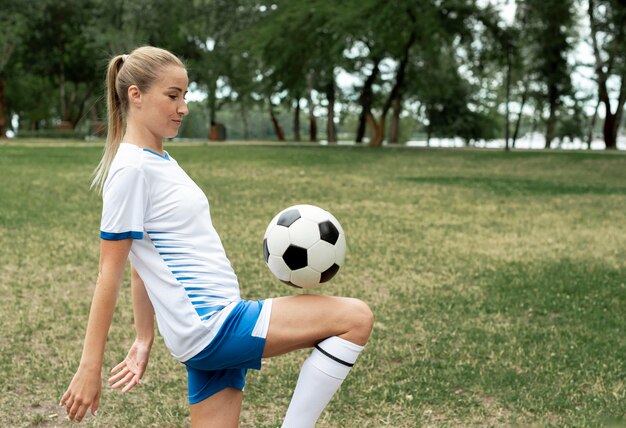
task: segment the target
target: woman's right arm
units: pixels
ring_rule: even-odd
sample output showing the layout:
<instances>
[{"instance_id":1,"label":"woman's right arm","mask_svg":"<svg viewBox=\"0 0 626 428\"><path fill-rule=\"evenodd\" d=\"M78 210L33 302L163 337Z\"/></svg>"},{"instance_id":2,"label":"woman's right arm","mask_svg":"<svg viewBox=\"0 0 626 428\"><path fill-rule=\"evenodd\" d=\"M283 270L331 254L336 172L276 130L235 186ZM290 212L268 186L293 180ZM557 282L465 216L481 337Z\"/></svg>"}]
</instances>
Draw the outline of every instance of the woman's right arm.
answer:
<instances>
[{"instance_id":1,"label":"woman's right arm","mask_svg":"<svg viewBox=\"0 0 626 428\"><path fill-rule=\"evenodd\" d=\"M125 266L132 243L131 239L116 241L101 240L99 273L92 301L82 354L79 367L62 399L60 404L65 407L70 419L78 421L82 420L89 408L94 415L99 405L101 390L101 373L105 346L108 333L112 320L117 299L123 278Z\"/></svg>"}]
</instances>

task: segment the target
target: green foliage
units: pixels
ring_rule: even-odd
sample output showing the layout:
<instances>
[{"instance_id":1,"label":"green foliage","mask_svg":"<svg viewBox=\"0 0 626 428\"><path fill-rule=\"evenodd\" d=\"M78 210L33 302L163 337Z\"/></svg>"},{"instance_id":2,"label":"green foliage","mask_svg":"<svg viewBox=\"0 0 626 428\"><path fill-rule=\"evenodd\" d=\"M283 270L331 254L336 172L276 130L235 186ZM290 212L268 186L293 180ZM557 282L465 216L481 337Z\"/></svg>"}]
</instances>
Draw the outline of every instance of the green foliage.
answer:
<instances>
[{"instance_id":1,"label":"green foliage","mask_svg":"<svg viewBox=\"0 0 626 428\"><path fill-rule=\"evenodd\" d=\"M279 111L289 111L295 103L323 118L333 96L341 103L341 114L371 112L378 121L398 99L402 108L392 113L410 123L417 121L433 135L470 139L502 137L505 105L525 104L526 115L542 118L560 134L573 124L556 123L569 116L565 106L578 102L571 80L572 68L567 59L587 23L580 14L576 15L573 1L518 0L515 20L506 24L501 17L502 2L477 2L473 0L450 0L419 2L367 0L330 1L326 0L253 1L247 0L192 0L182 6L175 0L86 0L44 0L17 3L1 0L0 77L8 92L0 106L7 120L18 114L21 129L64 126L90 128L86 122L103 120L106 110L102 95L104 71L111 54L127 53L139 45L151 44L170 49L185 59L193 86L206 93L206 124L189 127L187 135L207 134L211 123L229 121L238 115L242 123L242 138L263 134L271 119L256 130L256 112L272 107ZM606 73L622 77L626 60L624 54L623 5L617 0L599 0L591 3L597 17L601 56L608 59ZM332 93L340 73L349 72L357 79Z\"/></svg>"}]
</instances>

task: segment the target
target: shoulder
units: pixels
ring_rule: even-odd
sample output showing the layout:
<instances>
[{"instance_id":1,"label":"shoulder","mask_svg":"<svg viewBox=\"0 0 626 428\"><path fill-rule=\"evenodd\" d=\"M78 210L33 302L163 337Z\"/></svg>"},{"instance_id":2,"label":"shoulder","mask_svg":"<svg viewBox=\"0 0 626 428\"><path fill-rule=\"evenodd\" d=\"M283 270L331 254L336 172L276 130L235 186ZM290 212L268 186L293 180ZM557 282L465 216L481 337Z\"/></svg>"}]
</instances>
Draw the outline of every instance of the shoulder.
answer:
<instances>
[{"instance_id":1,"label":"shoulder","mask_svg":"<svg viewBox=\"0 0 626 428\"><path fill-rule=\"evenodd\" d=\"M119 147L111 166L111 171L124 168L129 166L137 168L141 168L143 162L144 154L143 149L137 146L130 144L126 143L122 143Z\"/></svg>"},{"instance_id":2,"label":"shoulder","mask_svg":"<svg viewBox=\"0 0 626 428\"><path fill-rule=\"evenodd\" d=\"M131 144L121 144L110 168L107 179L104 186L103 193L107 193L109 189L122 189L129 186L134 186L145 181L145 174L143 166L143 153L142 149Z\"/></svg>"}]
</instances>

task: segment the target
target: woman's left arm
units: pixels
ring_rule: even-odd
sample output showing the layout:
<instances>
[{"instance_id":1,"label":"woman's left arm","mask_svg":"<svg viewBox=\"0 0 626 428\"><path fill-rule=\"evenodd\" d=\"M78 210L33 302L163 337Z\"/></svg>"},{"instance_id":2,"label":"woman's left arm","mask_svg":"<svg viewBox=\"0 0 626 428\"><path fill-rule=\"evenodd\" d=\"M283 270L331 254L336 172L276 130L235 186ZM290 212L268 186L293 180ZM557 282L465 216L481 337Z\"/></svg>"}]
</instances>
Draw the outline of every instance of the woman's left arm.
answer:
<instances>
[{"instance_id":1,"label":"woman's left arm","mask_svg":"<svg viewBox=\"0 0 626 428\"><path fill-rule=\"evenodd\" d=\"M128 392L139 383L145 372L154 338L154 309L148 295L143 281L137 272L135 268L131 266L131 289L135 322L136 338L125 359L111 370L112 375L108 381L113 389L122 388L121 392Z\"/></svg>"}]
</instances>

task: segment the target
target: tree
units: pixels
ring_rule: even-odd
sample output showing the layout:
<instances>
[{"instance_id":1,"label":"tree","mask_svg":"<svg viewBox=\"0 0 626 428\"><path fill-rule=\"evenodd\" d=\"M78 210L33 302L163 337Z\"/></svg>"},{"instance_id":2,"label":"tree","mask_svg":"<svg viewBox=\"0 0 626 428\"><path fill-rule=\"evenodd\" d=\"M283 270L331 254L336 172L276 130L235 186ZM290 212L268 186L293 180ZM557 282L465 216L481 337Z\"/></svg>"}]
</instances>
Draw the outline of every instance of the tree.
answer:
<instances>
[{"instance_id":1,"label":"tree","mask_svg":"<svg viewBox=\"0 0 626 428\"><path fill-rule=\"evenodd\" d=\"M548 116L546 120L545 147L549 148L555 134L559 108L564 97L572 94L571 70L568 64L567 57L572 50L573 40L571 33L574 21L573 7L572 0L524 0L527 16L526 32L532 48L533 68L538 80L541 84L541 90L538 94L547 107L548 111Z\"/></svg>"},{"instance_id":2,"label":"tree","mask_svg":"<svg viewBox=\"0 0 626 428\"><path fill-rule=\"evenodd\" d=\"M626 101L626 30L624 26L626 19L626 2L618 0L588 0L588 13L591 31L591 39L595 60L595 69L598 86L598 102L603 104L605 111L603 130L604 141L607 149L615 149L617 144L617 137L623 114L624 105ZM608 83L612 76L617 82L615 103L611 103L611 92Z\"/></svg>"},{"instance_id":3,"label":"tree","mask_svg":"<svg viewBox=\"0 0 626 428\"><path fill-rule=\"evenodd\" d=\"M239 34L240 45L245 47L247 53L258 57L260 84L265 94L272 93L274 99L279 98L290 106L294 104L294 132L299 129L300 100L305 97L309 112L309 133L311 141L317 141L317 125L314 113L313 93L323 94L327 115L327 140L332 143L336 141L335 118L335 104L338 94L335 78L336 67L341 61L345 43L340 26L334 26L339 6L324 0L304 1L289 0L263 3L259 8L258 19L255 23Z\"/></svg>"},{"instance_id":4,"label":"tree","mask_svg":"<svg viewBox=\"0 0 626 428\"><path fill-rule=\"evenodd\" d=\"M28 35L25 40L28 49L22 50L24 63L28 63L33 72L41 76L48 76L58 90L58 109L61 126L74 129L84 113L88 100L101 86L102 63L99 62L101 47L89 29L92 24L94 5L93 0L84 1L68 0L61 2L50 0L41 0L41 14L30 18Z\"/></svg>"},{"instance_id":5,"label":"tree","mask_svg":"<svg viewBox=\"0 0 626 428\"><path fill-rule=\"evenodd\" d=\"M0 43L0 138L4 138L6 134L9 117L9 109L6 96L7 86L6 74L7 68L11 67L15 61L14 53L23 43L23 39L27 33L29 16L34 16L35 12L32 4L20 5L13 1L0 0L0 10L2 10L2 14L0 14Z\"/></svg>"}]
</instances>

